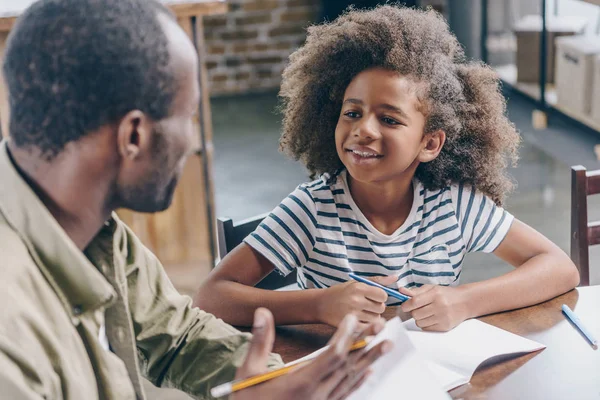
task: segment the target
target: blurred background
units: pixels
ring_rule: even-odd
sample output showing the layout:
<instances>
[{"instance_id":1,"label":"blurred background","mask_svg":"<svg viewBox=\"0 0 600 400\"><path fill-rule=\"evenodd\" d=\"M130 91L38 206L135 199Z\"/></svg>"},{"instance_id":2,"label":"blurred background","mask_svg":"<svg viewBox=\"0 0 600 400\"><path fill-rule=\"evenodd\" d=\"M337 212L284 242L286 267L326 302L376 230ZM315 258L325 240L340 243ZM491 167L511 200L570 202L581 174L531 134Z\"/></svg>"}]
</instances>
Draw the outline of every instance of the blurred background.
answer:
<instances>
[{"instance_id":1,"label":"blurred background","mask_svg":"<svg viewBox=\"0 0 600 400\"><path fill-rule=\"evenodd\" d=\"M407 4L423 7L433 7L444 15L470 58L484 59L496 69L502 79L510 118L517 126L523 138L519 166L511 171L518 185L515 193L508 199L507 207L516 217L533 226L568 252L570 244L571 166L581 164L590 169L600 168L596 147L600 142L600 36L600 6L577 0L547 0L545 6L547 33L547 79L545 95L547 102L540 104L539 68L543 2L539 0L423 0ZM216 215L237 221L270 211L300 183L309 180L301 164L288 159L277 151L282 119L277 110L277 92L288 55L304 42L306 26L326 19L332 20L351 3L356 7L371 7L379 2L295 0L230 0L230 13L205 19L208 73L210 80L214 151L213 170ZM462 276L463 282L475 281L500 274L511 268L490 257L475 255L467 260ZM572 55L581 58L580 70L556 69L556 63ZM600 216L594 196L590 200L590 219ZM542 111L547 119L534 128L536 111ZM572 42L558 43L560 36L569 36ZM594 280L600 284L600 273L595 273Z\"/></svg>"}]
</instances>

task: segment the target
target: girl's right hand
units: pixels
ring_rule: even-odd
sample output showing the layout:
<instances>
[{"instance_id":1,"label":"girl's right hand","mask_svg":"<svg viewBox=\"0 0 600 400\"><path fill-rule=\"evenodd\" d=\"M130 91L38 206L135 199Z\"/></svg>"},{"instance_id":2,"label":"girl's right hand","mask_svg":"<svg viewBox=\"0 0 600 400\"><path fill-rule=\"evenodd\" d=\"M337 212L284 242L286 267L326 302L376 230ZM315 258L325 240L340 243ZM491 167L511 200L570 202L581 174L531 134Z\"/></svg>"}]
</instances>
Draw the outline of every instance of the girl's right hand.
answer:
<instances>
[{"instance_id":1,"label":"girl's right hand","mask_svg":"<svg viewBox=\"0 0 600 400\"><path fill-rule=\"evenodd\" d=\"M318 319L322 322L337 327L346 315L352 313L357 317L360 323L359 329L379 319L385 310L388 296L386 292L379 288L355 281L349 281L344 283L340 284L324 289L318 303L317 312ZM369 280L385 286L393 285L397 280L397 276L386 276L384 277L373 277Z\"/></svg>"}]
</instances>

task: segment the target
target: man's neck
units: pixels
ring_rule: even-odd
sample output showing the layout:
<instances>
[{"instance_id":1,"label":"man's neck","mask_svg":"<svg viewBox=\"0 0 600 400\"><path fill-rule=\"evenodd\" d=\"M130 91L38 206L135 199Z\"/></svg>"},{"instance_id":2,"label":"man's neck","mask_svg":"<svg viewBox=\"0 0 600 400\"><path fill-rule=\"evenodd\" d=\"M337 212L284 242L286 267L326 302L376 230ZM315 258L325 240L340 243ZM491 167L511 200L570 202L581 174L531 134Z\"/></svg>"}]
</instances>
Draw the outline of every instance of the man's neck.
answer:
<instances>
[{"instance_id":1,"label":"man's neck","mask_svg":"<svg viewBox=\"0 0 600 400\"><path fill-rule=\"evenodd\" d=\"M10 157L16 168L66 233L80 250L84 250L97 234L105 221L109 218L112 210L108 202L112 189L109 184L110 180L100 179L101 175L107 173L100 168L95 168L83 157L72 154L66 155L60 154L50 162L44 160L41 154L35 154L35 150L17 148L10 141L8 147Z\"/></svg>"}]
</instances>

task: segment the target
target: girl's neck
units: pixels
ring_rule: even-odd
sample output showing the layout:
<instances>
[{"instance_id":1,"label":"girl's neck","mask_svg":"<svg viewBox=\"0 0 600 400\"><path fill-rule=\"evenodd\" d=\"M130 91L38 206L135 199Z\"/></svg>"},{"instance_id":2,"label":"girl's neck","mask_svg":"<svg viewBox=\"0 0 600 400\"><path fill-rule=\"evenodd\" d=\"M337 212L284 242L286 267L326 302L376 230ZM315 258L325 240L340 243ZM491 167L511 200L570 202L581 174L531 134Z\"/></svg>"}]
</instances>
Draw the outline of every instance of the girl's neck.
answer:
<instances>
[{"instance_id":1,"label":"girl's neck","mask_svg":"<svg viewBox=\"0 0 600 400\"><path fill-rule=\"evenodd\" d=\"M347 173L347 180L351 196L358 207L363 214L376 229L382 233L389 235L395 232L406 220L410 213L414 199L414 189L411 177L401 177L393 181L379 182L361 182L354 179Z\"/></svg>"}]
</instances>

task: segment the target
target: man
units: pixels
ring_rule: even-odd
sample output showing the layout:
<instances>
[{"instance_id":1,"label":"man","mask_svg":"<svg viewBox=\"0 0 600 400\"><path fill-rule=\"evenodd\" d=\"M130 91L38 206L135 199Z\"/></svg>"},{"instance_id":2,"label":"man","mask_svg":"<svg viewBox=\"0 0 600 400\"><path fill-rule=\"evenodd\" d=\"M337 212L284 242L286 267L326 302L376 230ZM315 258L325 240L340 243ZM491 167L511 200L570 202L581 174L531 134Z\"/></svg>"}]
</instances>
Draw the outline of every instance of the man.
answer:
<instances>
[{"instance_id":1,"label":"man","mask_svg":"<svg viewBox=\"0 0 600 400\"><path fill-rule=\"evenodd\" d=\"M198 61L194 48L169 11L153 0L40 0L25 12L11 33L5 55L4 73L9 92L11 110L10 139L0 144L0 300L3 305L0 326L0 394L6 399L144 399L141 375L158 386L179 388L198 398L209 398L209 388L232 379L249 376L281 363L279 356L270 355L274 334L272 315L265 309L256 310L252 339L208 314L190 307L190 300L175 292L158 261L113 213L119 206L146 213L167 209L194 137L193 121L199 102ZM293 373L235 394L234 398L343 398L361 383L370 364L386 349L382 345L369 352L347 354L357 319L349 316L332 340L330 350L312 364ZM382 328L379 323L371 327L370 335Z\"/></svg>"}]
</instances>

